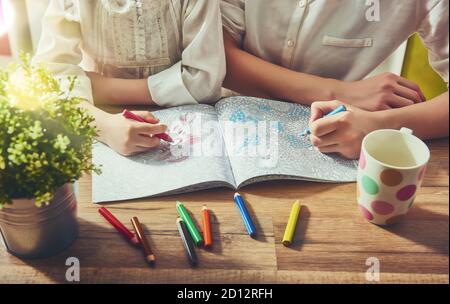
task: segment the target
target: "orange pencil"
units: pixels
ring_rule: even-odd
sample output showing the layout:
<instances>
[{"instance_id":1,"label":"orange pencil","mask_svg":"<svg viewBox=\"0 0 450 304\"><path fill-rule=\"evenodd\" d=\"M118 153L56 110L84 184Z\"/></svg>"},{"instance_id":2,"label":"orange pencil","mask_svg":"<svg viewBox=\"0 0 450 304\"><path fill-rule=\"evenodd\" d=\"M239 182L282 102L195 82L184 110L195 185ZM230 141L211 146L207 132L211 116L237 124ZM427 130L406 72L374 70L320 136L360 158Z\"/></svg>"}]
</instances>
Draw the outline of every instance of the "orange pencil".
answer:
<instances>
[{"instance_id":1,"label":"orange pencil","mask_svg":"<svg viewBox=\"0 0 450 304\"><path fill-rule=\"evenodd\" d=\"M212 246L213 244L212 231L211 222L211 218L209 210L205 204L202 209L203 232L204 244L205 247L208 248Z\"/></svg>"}]
</instances>

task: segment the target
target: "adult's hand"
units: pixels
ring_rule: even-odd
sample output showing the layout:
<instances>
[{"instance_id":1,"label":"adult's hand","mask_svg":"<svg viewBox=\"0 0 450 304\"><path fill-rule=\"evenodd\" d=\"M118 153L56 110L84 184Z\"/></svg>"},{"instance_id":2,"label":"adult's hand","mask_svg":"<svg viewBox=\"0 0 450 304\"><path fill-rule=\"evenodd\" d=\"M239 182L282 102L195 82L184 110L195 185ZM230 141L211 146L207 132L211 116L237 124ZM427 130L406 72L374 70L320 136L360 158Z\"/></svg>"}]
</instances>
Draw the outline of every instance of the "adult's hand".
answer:
<instances>
[{"instance_id":1,"label":"adult's hand","mask_svg":"<svg viewBox=\"0 0 450 304\"><path fill-rule=\"evenodd\" d=\"M336 98L354 106L365 110L372 111L386 110L393 108L399 108L423 102L426 100L424 95L418 85L411 81L395 74L391 73L384 73L379 75L360 81L342 83Z\"/></svg>"},{"instance_id":2,"label":"adult's hand","mask_svg":"<svg viewBox=\"0 0 450 304\"><path fill-rule=\"evenodd\" d=\"M348 111L329 117L322 117L344 103L337 101L329 101L327 102L316 102L312 104L312 111L310 123L311 134L310 139L315 148L323 153L338 153L349 159L357 159L360 154L361 146L362 141L367 134L375 130L383 128L384 124L382 112L373 112L362 110L358 108L346 105Z\"/></svg>"}]
</instances>

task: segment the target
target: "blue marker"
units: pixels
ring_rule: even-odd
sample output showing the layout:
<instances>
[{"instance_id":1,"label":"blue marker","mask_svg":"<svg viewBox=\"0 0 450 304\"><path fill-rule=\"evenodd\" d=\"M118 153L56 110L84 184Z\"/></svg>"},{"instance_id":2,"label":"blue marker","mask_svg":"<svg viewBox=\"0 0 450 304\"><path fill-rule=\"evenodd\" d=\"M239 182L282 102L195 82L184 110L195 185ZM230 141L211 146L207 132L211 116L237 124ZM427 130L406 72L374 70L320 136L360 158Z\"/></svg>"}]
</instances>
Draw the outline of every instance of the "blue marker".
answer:
<instances>
[{"instance_id":1,"label":"blue marker","mask_svg":"<svg viewBox=\"0 0 450 304\"><path fill-rule=\"evenodd\" d=\"M343 112L347 111L346 107L343 105L342 105L337 108L323 117L322 118L330 117ZM301 135L302 136L310 135L311 133L311 132L310 128L308 128L302 132Z\"/></svg>"},{"instance_id":2,"label":"blue marker","mask_svg":"<svg viewBox=\"0 0 450 304\"><path fill-rule=\"evenodd\" d=\"M240 212L246 228L248 232L248 233L252 238L256 236L256 230L251 218L246 207L243 199L240 195L239 193L235 193L234 198L235 201L238 207Z\"/></svg>"}]
</instances>

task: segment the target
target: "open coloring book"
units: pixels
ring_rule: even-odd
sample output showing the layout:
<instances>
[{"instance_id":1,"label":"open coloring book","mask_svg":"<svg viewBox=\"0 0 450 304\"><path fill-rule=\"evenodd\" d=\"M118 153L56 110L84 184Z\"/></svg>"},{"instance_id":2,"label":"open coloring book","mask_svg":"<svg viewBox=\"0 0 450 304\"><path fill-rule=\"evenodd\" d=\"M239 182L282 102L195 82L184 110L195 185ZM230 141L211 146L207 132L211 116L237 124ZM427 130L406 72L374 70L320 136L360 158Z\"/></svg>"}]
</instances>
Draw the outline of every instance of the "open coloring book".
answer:
<instances>
[{"instance_id":1,"label":"open coloring book","mask_svg":"<svg viewBox=\"0 0 450 304\"><path fill-rule=\"evenodd\" d=\"M125 200L154 196L169 195L218 187L226 187L238 189L250 184L270 180L302 180L322 182L353 182L356 178L357 162L346 160L336 155L326 155L317 151L312 147L308 138L304 138L300 134L308 125L310 114L309 107L283 102L246 97L231 97L218 102L215 106L205 105L184 106L155 112L156 117L169 126L169 133L175 140L174 144L162 142L160 147L149 152L129 157L121 156L102 143L94 144L93 162L102 167L102 175L93 174L93 199L94 203Z\"/></svg>"}]
</instances>

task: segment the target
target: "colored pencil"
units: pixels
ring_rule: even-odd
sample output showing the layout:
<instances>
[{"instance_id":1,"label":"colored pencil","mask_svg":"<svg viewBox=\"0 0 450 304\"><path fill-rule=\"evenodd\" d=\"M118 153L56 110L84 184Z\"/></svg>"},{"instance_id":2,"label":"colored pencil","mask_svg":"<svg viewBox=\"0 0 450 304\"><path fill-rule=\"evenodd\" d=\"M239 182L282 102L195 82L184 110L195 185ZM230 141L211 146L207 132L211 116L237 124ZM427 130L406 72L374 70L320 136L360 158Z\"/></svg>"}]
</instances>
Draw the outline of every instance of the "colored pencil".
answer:
<instances>
[{"instance_id":1,"label":"colored pencil","mask_svg":"<svg viewBox=\"0 0 450 304\"><path fill-rule=\"evenodd\" d=\"M156 262L156 258L149 244L138 218L134 216L131 220L131 222L138 238L142 245L142 248L143 252L146 262L150 264L150 265L154 265Z\"/></svg>"},{"instance_id":2,"label":"colored pencil","mask_svg":"<svg viewBox=\"0 0 450 304\"><path fill-rule=\"evenodd\" d=\"M141 117L133 113L126 109L122 112L122 114L125 118L133 120L144 123L149 123ZM155 134L154 136L160 139L170 143L174 142L172 138L168 134L164 133L160 133L162 134Z\"/></svg>"},{"instance_id":3,"label":"colored pencil","mask_svg":"<svg viewBox=\"0 0 450 304\"><path fill-rule=\"evenodd\" d=\"M109 223L131 243L136 246L140 244L139 240L135 234L133 233L118 220L109 210L104 207L100 207L98 211Z\"/></svg>"},{"instance_id":4,"label":"colored pencil","mask_svg":"<svg viewBox=\"0 0 450 304\"><path fill-rule=\"evenodd\" d=\"M179 214L181 218L184 222L185 223L192 238L195 244L195 245L199 246L203 243L203 239L195 225L188 212L186 208L181 202L177 201L176 207Z\"/></svg>"},{"instance_id":5,"label":"colored pencil","mask_svg":"<svg viewBox=\"0 0 450 304\"><path fill-rule=\"evenodd\" d=\"M198 263L198 259L195 250L193 241L187 228L187 227L184 222L181 218L177 218L177 222L176 220L178 230L180 234L187 257L189 261L192 266L196 266Z\"/></svg>"},{"instance_id":6,"label":"colored pencil","mask_svg":"<svg viewBox=\"0 0 450 304\"><path fill-rule=\"evenodd\" d=\"M347 111L346 107L343 105L342 105L337 108L323 117L322 118L330 117L343 112ZM301 135L302 136L310 135L311 134L311 130L312 129L308 128L302 132Z\"/></svg>"},{"instance_id":7,"label":"colored pencil","mask_svg":"<svg viewBox=\"0 0 450 304\"><path fill-rule=\"evenodd\" d=\"M284 246L288 246L292 244L294 237L297 224L301 210L301 205L298 200L293 205L290 214L289 219L287 224L282 242Z\"/></svg>"},{"instance_id":8,"label":"colored pencil","mask_svg":"<svg viewBox=\"0 0 450 304\"><path fill-rule=\"evenodd\" d=\"M212 230L211 221L211 217L210 212L206 205L202 207L202 216L203 230L204 246L207 248L211 247L213 244Z\"/></svg>"},{"instance_id":9,"label":"colored pencil","mask_svg":"<svg viewBox=\"0 0 450 304\"><path fill-rule=\"evenodd\" d=\"M256 236L256 230L252 220L248 211L246 207L243 199L239 193L235 193L234 198L235 201L238 207L248 233L252 238Z\"/></svg>"}]
</instances>

